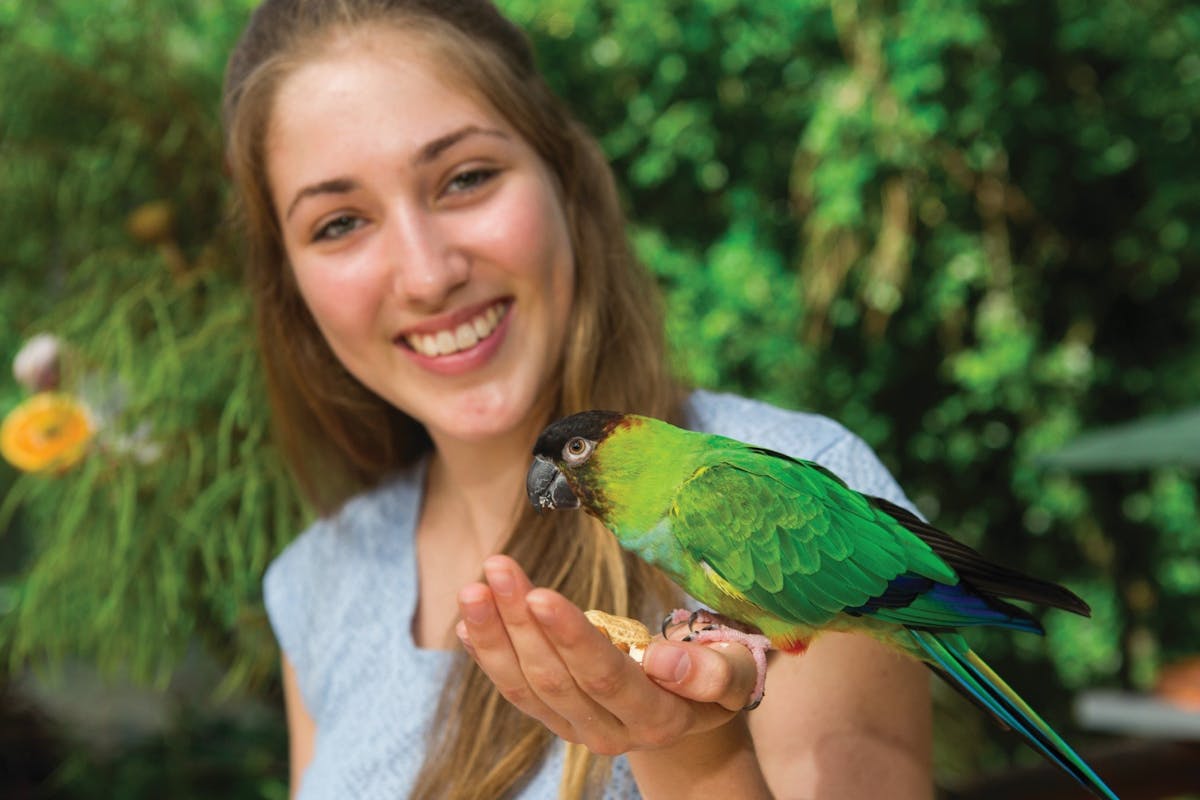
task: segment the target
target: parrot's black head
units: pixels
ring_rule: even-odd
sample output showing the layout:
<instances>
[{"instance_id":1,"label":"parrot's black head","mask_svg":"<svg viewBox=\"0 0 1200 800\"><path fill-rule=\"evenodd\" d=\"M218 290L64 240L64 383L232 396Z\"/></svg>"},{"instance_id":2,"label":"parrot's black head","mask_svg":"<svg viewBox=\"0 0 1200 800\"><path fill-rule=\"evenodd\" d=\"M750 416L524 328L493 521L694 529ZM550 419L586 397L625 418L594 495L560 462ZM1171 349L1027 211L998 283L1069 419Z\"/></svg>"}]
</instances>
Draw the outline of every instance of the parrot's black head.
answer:
<instances>
[{"instance_id":1,"label":"parrot's black head","mask_svg":"<svg viewBox=\"0 0 1200 800\"><path fill-rule=\"evenodd\" d=\"M562 459L566 445L573 439L579 438L595 443L603 440L626 415L617 412L598 410L593 410L570 415L547 426L540 435L533 450L534 456L541 456L554 461Z\"/></svg>"},{"instance_id":2,"label":"parrot's black head","mask_svg":"<svg viewBox=\"0 0 1200 800\"><path fill-rule=\"evenodd\" d=\"M575 508L585 504L590 512L595 510L597 498L575 478L576 470L587 462L597 445L627 417L623 414L609 411L593 410L575 414L556 421L543 430L533 449L534 460L527 474L527 491L531 503L539 510L550 509Z\"/></svg>"}]
</instances>

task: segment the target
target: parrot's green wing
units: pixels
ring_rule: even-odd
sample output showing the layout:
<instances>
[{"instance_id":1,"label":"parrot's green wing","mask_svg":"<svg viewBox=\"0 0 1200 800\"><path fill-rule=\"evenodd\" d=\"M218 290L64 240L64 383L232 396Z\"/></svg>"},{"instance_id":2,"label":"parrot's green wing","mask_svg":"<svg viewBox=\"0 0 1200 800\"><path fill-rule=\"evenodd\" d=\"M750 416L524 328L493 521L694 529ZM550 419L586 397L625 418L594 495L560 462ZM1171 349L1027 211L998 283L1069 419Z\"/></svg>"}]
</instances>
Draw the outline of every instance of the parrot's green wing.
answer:
<instances>
[{"instance_id":1,"label":"parrot's green wing","mask_svg":"<svg viewBox=\"0 0 1200 800\"><path fill-rule=\"evenodd\" d=\"M689 555L719 577L718 586L783 621L818 628L843 611L859 609L887 593L894 580L904 575L949 585L957 584L958 576L923 540L871 505L866 497L847 488L836 476L814 463L794 460L769 452L738 445L715 448L710 458L676 493L669 513L672 535ZM922 618L918 609L912 609L915 624L936 624L938 620Z\"/></svg>"}]
</instances>

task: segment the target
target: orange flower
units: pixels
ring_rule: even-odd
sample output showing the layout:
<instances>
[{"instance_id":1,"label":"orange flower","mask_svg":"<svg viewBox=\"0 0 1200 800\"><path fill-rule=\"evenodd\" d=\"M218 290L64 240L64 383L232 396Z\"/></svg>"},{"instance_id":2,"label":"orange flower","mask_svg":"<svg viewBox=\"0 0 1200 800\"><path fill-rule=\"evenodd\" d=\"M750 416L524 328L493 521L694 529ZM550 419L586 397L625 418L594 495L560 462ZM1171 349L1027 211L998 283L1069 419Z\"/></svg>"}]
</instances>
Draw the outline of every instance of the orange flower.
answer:
<instances>
[{"instance_id":1,"label":"orange flower","mask_svg":"<svg viewBox=\"0 0 1200 800\"><path fill-rule=\"evenodd\" d=\"M94 433L92 421L84 406L71 395L54 392L40 392L13 409L0 424L0 454L17 468L29 472L55 471L62 472L74 465L82 458Z\"/></svg>"}]
</instances>

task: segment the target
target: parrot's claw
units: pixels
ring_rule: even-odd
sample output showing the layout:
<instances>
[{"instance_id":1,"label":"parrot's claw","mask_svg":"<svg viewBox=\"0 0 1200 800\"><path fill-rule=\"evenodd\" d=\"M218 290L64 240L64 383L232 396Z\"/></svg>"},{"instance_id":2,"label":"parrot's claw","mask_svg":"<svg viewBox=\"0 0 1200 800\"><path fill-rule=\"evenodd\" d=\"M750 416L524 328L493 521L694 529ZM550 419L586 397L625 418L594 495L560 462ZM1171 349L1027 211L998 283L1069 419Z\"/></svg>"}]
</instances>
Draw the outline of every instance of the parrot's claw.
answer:
<instances>
[{"instance_id":1,"label":"parrot's claw","mask_svg":"<svg viewBox=\"0 0 1200 800\"><path fill-rule=\"evenodd\" d=\"M693 632L694 624L701 614L707 614L710 620L716 617L714 613L699 610L695 611L691 611L687 609L675 609L664 617L660 630L664 638L669 638L668 633L668 628L686 621L688 625L689 632Z\"/></svg>"},{"instance_id":2,"label":"parrot's claw","mask_svg":"<svg viewBox=\"0 0 1200 800\"><path fill-rule=\"evenodd\" d=\"M663 620L662 633L666 639L668 626L687 622L688 633L681 641L698 643L717 642L727 642L741 644L749 650L755 662L757 674L755 686L749 702L742 710L752 710L760 704L765 693L766 653L771 647L770 640L762 634L745 630L741 624L714 612L703 610L690 611L686 609L677 609ZM697 630L695 625L701 621L704 626Z\"/></svg>"}]
</instances>

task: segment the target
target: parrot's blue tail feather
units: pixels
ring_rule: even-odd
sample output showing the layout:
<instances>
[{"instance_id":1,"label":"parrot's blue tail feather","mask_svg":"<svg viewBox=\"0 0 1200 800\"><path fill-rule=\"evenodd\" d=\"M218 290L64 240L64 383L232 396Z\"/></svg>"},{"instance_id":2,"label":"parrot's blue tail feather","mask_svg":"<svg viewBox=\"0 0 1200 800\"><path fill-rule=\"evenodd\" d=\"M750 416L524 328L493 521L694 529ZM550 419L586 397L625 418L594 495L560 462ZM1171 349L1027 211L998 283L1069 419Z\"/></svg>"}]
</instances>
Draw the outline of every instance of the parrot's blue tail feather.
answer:
<instances>
[{"instance_id":1,"label":"parrot's blue tail feather","mask_svg":"<svg viewBox=\"0 0 1200 800\"><path fill-rule=\"evenodd\" d=\"M1120 800L1117 796L1067 743L969 647L961 634L909 629L910 633L919 648L942 674L952 680L969 696L1026 739L1032 746L1097 795L1108 800Z\"/></svg>"}]
</instances>

